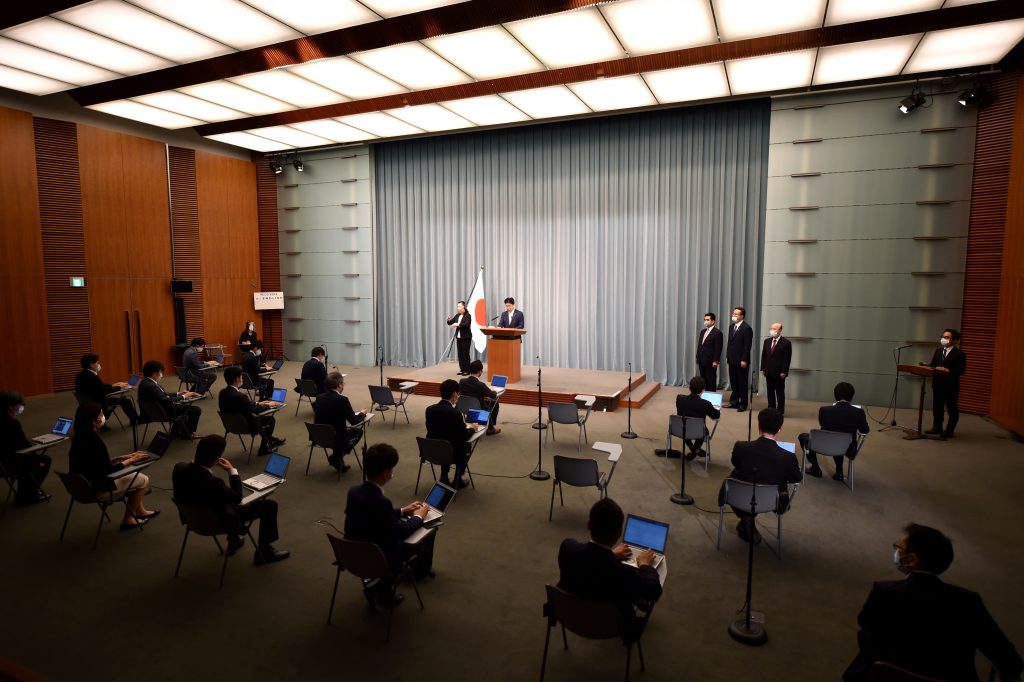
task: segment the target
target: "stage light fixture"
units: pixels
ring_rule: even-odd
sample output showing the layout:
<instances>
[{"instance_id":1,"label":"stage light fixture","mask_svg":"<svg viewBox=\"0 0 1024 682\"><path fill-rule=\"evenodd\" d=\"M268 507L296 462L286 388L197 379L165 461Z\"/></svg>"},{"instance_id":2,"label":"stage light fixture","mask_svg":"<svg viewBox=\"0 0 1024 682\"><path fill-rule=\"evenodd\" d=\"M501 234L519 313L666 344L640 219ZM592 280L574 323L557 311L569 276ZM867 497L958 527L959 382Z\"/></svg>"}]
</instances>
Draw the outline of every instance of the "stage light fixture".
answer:
<instances>
[{"instance_id":1,"label":"stage light fixture","mask_svg":"<svg viewBox=\"0 0 1024 682\"><path fill-rule=\"evenodd\" d=\"M974 86L958 94L957 100L960 105L965 107L973 105L980 105L984 103L985 96L986 94L984 89L979 86Z\"/></svg>"},{"instance_id":2,"label":"stage light fixture","mask_svg":"<svg viewBox=\"0 0 1024 682\"><path fill-rule=\"evenodd\" d=\"M899 107L900 112L906 115L924 104L926 100L925 95L919 91L915 91L901 101Z\"/></svg>"},{"instance_id":3,"label":"stage light fixture","mask_svg":"<svg viewBox=\"0 0 1024 682\"><path fill-rule=\"evenodd\" d=\"M283 167L275 158L270 158L268 163L271 171L275 174L281 174L283 171Z\"/></svg>"},{"instance_id":4,"label":"stage light fixture","mask_svg":"<svg viewBox=\"0 0 1024 682\"><path fill-rule=\"evenodd\" d=\"M302 159L297 156L293 158L292 164L294 168L298 172L304 172L304 165Z\"/></svg>"}]
</instances>

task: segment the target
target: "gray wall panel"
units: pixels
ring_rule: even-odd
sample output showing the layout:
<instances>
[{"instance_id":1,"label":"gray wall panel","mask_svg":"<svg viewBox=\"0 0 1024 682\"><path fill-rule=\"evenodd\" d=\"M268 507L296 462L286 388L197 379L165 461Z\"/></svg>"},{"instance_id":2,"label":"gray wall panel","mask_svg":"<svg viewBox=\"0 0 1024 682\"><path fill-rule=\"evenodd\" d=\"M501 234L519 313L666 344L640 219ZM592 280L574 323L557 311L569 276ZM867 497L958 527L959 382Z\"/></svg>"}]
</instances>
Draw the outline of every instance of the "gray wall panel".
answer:
<instances>
[{"instance_id":1,"label":"gray wall panel","mask_svg":"<svg viewBox=\"0 0 1024 682\"><path fill-rule=\"evenodd\" d=\"M372 221L370 204L357 204L353 206L344 206L340 205L299 207L292 210L287 209L279 196L279 229L333 229L350 226L367 227L372 226Z\"/></svg>"},{"instance_id":2,"label":"gray wall panel","mask_svg":"<svg viewBox=\"0 0 1024 682\"><path fill-rule=\"evenodd\" d=\"M915 168L826 174L814 177L795 177L784 176L770 177L768 181L768 210L796 206L834 206L909 203L926 200L965 201L970 199L973 166L968 165L937 171L926 171Z\"/></svg>"},{"instance_id":3,"label":"gray wall panel","mask_svg":"<svg viewBox=\"0 0 1024 682\"><path fill-rule=\"evenodd\" d=\"M810 239L850 240L861 239L881 239L893 237L911 237L921 235L954 237L967 235L970 206L968 202L957 202L947 205L892 204L838 207L826 207L813 211L791 211L787 209L768 210L766 218L766 240Z\"/></svg>"},{"instance_id":4,"label":"gray wall panel","mask_svg":"<svg viewBox=\"0 0 1024 682\"><path fill-rule=\"evenodd\" d=\"M882 276L875 274L840 273L822 274L812 277L794 277L781 274L765 274L764 279L764 299L769 305L788 304L805 304L868 308L881 307L900 308L909 311L910 306L939 306L949 308L960 308L962 298L963 278L962 274L951 274L941 278L918 278L905 273Z\"/></svg>"},{"instance_id":5,"label":"gray wall panel","mask_svg":"<svg viewBox=\"0 0 1024 682\"><path fill-rule=\"evenodd\" d=\"M372 233L372 228L367 227L352 229L341 228L316 230L304 230L294 233L282 231L279 237L282 252L297 251L312 251L318 248L325 251L337 252L349 250L366 251L372 251L373 246Z\"/></svg>"},{"instance_id":6,"label":"gray wall panel","mask_svg":"<svg viewBox=\"0 0 1024 682\"><path fill-rule=\"evenodd\" d=\"M865 308L834 306L821 306L809 309L788 308L782 305L768 305L763 310L763 325L766 329L771 322L783 322L785 335L810 337L816 340L884 340L894 345L902 345L909 341L931 341L933 345L938 343L938 331L947 327L957 327L960 322L960 309L956 308L926 314L907 310L903 308Z\"/></svg>"},{"instance_id":7,"label":"gray wall panel","mask_svg":"<svg viewBox=\"0 0 1024 682\"><path fill-rule=\"evenodd\" d=\"M793 244L775 241L765 244L765 275L791 272L862 273L963 272L965 252L963 239L939 241L920 241L904 238L894 239L876 239L819 241L815 244Z\"/></svg>"}]
</instances>

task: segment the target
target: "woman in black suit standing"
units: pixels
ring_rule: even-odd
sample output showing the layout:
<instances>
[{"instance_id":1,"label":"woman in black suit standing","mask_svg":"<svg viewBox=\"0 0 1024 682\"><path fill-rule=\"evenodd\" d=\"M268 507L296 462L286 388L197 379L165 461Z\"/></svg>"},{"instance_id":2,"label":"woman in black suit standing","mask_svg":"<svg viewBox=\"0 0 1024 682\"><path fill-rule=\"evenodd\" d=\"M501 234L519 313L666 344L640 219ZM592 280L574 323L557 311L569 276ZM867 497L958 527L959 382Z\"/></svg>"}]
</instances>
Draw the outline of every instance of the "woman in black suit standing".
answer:
<instances>
[{"instance_id":1,"label":"woman in black suit standing","mask_svg":"<svg viewBox=\"0 0 1024 682\"><path fill-rule=\"evenodd\" d=\"M456 315L447 318L447 324L456 330L456 339L457 351L460 369L458 376L465 376L469 375L470 355L470 345L472 337L471 324L471 315L467 310L465 301L458 301Z\"/></svg>"},{"instance_id":2,"label":"woman in black suit standing","mask_svg":"<svg viewBox=\"0 0 1024 682\"><path fill-rule=\"evenodd\" d=\"M239 351L243 354L251 350L258 338L255 330L254 321L247 321L244 329L239 338L238 343Z\"/></svg>"}]
</instances>

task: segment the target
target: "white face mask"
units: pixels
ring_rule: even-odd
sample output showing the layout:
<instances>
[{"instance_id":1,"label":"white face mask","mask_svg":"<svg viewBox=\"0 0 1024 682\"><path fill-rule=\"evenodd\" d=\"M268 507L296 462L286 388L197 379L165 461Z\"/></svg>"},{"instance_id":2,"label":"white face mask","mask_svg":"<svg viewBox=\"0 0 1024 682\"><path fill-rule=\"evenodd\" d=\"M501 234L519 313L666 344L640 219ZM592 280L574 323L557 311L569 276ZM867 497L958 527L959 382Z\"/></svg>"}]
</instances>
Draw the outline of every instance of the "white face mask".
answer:
<instances>
[{"instance_id":1,"label":"white face mask","mask_svg":"<svg viewBox=\"0 0 1024 682\"><path fill-rule=\"evenodd\" d=\"M706 328L710 328L714 326L714 322L706 319L704 323Z\"/></svg>"},{"instance_id":2,"label":"white face mask","mask_svg":"<svg viewBox=\"0 0 1024 682\"><path fill-rule=\"evenodd\" d=\"M779 331L775 330L770 330L770 336L773 338L778 338L779 334L780 334Z\"/></svg>"},{"instance_id":3,"label":"white face mask","mask_svg":"<svg viewBox=\"0 0 1024 682\"><path fill-rule=\"evenodd\" d=\"M944 347L948 347L950 344L950 340L944 337L940 339L940 344Z\"/></svg>"},{"instance_id":4,"label":"white face mask","mask_svg":"<svg viewBox=\"0 0 1024 682\"><path fill-rule=\"evenodd\" d=\"M740 320L739 316L733 315L731 319L733 323L738 323Z\"/></svg>"},{"instance_id":5,"label":"white face mask","mask_svg":"<svg viewBox=\"0 0 1024 682\"><path fill-rule=\"evenodd\" d=\"M892 560L894 565L900 572L905 574L909 573L908 568L902 564L898 547L894 551Z\"/></svg>"},{"instance_id":6,"label":"white face mask","mask_svg":"<svg viewBox=\"0 0 1024 682\"><path fill-rule=\"evenodd\" d=\"M98 419L99 419L99 427L102 428L105 424L106 420L105 415L101 414Z\"/></svg>"},{"instance_id":7,"label":"white face mask","mask_svg":"<svg viewBox=\"0 0 1024 682\"><path fill-rule=\"evenodd\" d=\"M15 416L19 416L23 414L25 409L25 405L18 405L15 411Z\"/></svg>"}]
</instances>

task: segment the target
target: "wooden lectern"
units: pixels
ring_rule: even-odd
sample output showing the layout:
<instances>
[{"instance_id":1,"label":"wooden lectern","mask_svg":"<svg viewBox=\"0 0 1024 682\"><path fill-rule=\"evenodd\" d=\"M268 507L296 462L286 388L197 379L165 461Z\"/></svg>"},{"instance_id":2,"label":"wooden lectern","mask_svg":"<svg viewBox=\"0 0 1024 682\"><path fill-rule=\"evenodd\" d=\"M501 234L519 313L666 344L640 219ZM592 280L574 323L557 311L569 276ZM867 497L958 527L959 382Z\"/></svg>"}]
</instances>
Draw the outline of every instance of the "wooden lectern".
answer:
<instances>
[{"instance_id":1,"label":"wooden lectern","mask_svg":"<svg viewBox=\"0 0 1024 682\"><path fill-rule=\"evenodd\" d=\"M489 382L495 374L507 376L509 384L520 382L521 375L521 337L526 333L526 329L493 327L481 327L481 331L489 337L488 346L488 361L487 365Z\"/></svg>"},{"instance_id":2,"label":"wooden lectern","mask_svg":"<svg viewBox=\"0 0 1024 682\"><path fill-rule=\"evenodd\" d=\"M935 372L933 367L910 364L899 364L896 369L901 373L918 377L921 379L917 426L916 432L907 432L904 438L910 440L924 438L925 436L922 432L922 423L924 402L927 378L932 377Z\"/></svg>"}]
</instances>

